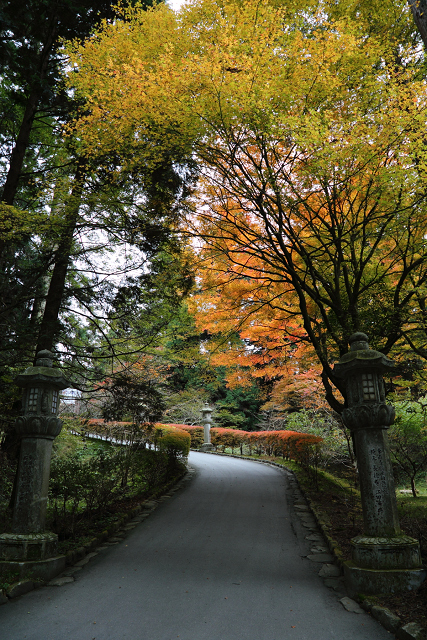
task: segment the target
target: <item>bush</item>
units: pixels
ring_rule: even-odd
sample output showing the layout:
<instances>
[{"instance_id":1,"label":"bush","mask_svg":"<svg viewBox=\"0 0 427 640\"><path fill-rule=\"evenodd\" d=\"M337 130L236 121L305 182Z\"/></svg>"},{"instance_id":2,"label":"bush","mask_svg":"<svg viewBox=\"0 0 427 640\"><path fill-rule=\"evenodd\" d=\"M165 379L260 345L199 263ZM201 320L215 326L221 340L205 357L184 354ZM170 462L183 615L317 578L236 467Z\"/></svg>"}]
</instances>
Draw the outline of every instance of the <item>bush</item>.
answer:
<instances>
[{"instance_id":1,"label":"bush","mask_svg":"<svg viewBox=\"0 0 427 640\"><path fill-rule=\"evenodd\" d=\"M167 481L171 474L170 458L166 452L129 447L122 447L100 442L89 442L84 438L73 437L75 446L70 448L65 434L55 445L52 457L48 507L48 514L51 528L60 535L67 533L73 535L77 524L83 520L90 521L103 514L116 502L144 494L152 487Z\"/></svg>"},{"instance_id":2,"label":"bush","mask_svg":"<svg viewBox=\"0 0 427 640\"><path fill-rule=\"evenodd\" d=\"M17 465L15 461L11 461L7 455L0 450L0 521L4 527L8 528L11 523L11 519L12 511L9 507L14 483L14 479Z\"/></svg>"},{"instance_id":3,"label":"bush","mask_svg":"<svg viewBox=\"0 0 427 640\"><path fill-rule=\"evenodd\" d=\"M173 426L177 427L182 430L187 432L190 436L191 440L191 445L190 443L191 448L196 449L200 447L204 442L204 430L202 426L198 426L194 425L195 426L176 424L174 425L167 425L169 426Z\"/></svg>"},{"instance_id":4,"label":"bush","mask_svg":"<svg viewBox=\"0 0 427 640\"><path fill-rule=\"evenodd\" d=\"M151 438L151 441L162 451L166 452L171 458L178 459L187 457L190 449L191 439L190 434L186 431L176 426L161 424L155 424Z\"/></svg>"},{"instance_id":5,"label":"bush","mask_svg":"<svg viewBox=\"0 0 427 640\"><path fill-rule=\"evenodd\" d=\"M99 527L99 523L112 515L119 504L129 504L142 499L183 471L182 457L188 452L190 438L187 433L166 433L153 427L151 435L157 434L158 450L145 448L140 442L135 439L130 429L125 438L133 437L132 444L122 446L109 442L87 439L87 429L84 436L71 435L65 428L55 441L52 458L48 506L48 527L59 535L60 540L81 536L84 531ZM118 436L117 424L113 431ZM74 420L73 425L75 433L77 425ZM110 429L109 436L113 437Z\"/></svg>"},{"instance_id":6,"label":"bush","mask_svg":"<svg viewBox=\"0 0 427 640\"><path fill-rule=\"evenodd\" d=\"M182 459L187 457L191 446L191 438L186 429L183 429L184 425L179 425L155 423L156 424L146 423L138 424L127 422L116 422L108 423L98 419L91 419L83 426L83 430L88 435L93 434L98 435L110 442L131 445L136 445L144 447L148 445L165 452L174 460Z\"/></svg>"},{"instance_id":7,"label":"bush","mask_svg":"<svg viewBox=\"0 0 427 640\"><path fill-rule=\"evenodd\" d=\"M246 439L251 453L254 448L257 455L278 456L288 459L292 459L301 463L307 455L306 451L322 442L322 437L309 434L281 430L274 431L248 432Z\"/></svg>"},{"instance_id":8,"label":"bush","mask_svg":"<svg viewBox=\"0 0 427 640\"><path fill-rule=\"evenodd\" d=\"M427 469L427 407L424 402L400 402L395 404L397 416L395 422L389 429L389 440L394 470L398 480L405 478L410 484L413 496L417 498L416 482Z\"/></svg>"},{"instance_id":9,"label":"bush","mask_svg":"<svg viewBox=\"0 0 427 640\"><path fill-rule=\"evenodd\" d=\"M247 439L248 432L236 429L223 428L219 427L215 427L211 429L211 443L216 447L222 446L223 452L227 448L231 448L233 454L235 448L239 447L242 454L243 452L243 446Z\"/></svg>"}]
</instances>

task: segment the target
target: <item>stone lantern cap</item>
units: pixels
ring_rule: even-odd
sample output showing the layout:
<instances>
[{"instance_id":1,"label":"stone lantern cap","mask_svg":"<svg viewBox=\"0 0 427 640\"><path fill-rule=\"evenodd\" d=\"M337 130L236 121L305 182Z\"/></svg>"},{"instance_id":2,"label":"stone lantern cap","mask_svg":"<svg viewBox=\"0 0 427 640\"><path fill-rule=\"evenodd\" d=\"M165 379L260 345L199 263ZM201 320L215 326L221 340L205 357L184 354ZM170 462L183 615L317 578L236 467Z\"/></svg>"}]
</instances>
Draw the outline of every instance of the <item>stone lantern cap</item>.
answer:
<instances>
[{"instance_id":1,"label":"stone lantern cap","mask_svg":"<svg viewBox=\"0 0 427 640\"><path fill-rule=\"evenodd\" d=\"M209 406L210 405L206 402L204 406L201 410L201 412L206 413L213 412L213 408Z\"/></svg>"},{"instance_id":2,"label":"stone lantern cap","mask_svg":"<svg viewBox=\"0 0 427 640\"><path fill-rule=\"evenodd\" d=\"M64 377L60 368L53 368L53 354L47 350L42 350L37 355L36 366L28 367L23 374L19 374L15 379L15 383L19 386L24 388L34 384L35 383L46 383L50 386L59 390L70 387L70 382Z\"/></svg>"},{"instance_id":3,"label":"stone lantern cap","mask_svg":"<svg viewBox=\"0 0 427 640\"><path fill-rule=\"evenodd\" d=\"M211 416L211 415L213 412L213 408L209 406L208 402L207 404L206 402L204 406L201 410L201 412L203 416L203 422L210 422Z\"/></svg>"},{"instance_id":4,"label":"stone lantern cap","mask_svg":"<svg viewBox=\"0 0 427 640\"><path fill-rule=\"evenodd\" d=\"M380 352L369 348L368 336L360 331L352 335L349 340L350 346L350 351L343 355L340 359L338 363L334 365L334 374L343 379L360 371L374 368L379 372L383 372L394 369L394 362L386 356Z\"/></svg>"}]
</instances>

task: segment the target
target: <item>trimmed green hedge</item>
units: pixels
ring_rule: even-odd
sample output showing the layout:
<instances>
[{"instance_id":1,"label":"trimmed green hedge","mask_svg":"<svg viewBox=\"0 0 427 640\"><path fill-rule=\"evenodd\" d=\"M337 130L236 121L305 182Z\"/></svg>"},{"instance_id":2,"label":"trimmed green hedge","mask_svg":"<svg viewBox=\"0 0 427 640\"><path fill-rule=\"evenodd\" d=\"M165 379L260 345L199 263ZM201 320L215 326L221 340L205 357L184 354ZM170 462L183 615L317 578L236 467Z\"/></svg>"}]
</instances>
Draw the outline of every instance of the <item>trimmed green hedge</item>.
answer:
<instances>
[{"instance_id":1,"label":"trimmed green hedge","mask_svg":"<svg viewBox=\"0 0 427 640\"><path fill-rule=\"evenodd\" d=\"M106 422L100 419L92 419L80 428L88 434L99 435L112 442L116 442L122 444L129 444L140 443L144 445L153 445L155 449L159 449L176 458L181 457L187 457L191 446L191 438L187 431L183 430L181 425L174 425L157 423L153 424L144 424L138 425L127 422Z\"/></svg>"},{"instance_id":2,"label":"trimmed green hedge","mask_svg":"<svg viewBox=\"0 0 427 640\"><path fill-rule=\"evenodd\" d=\"M169 455L187 457L190 450L191 440L190 434L185 430L176 426L161 424L154 424L154 435L152 439L154 443L161 451L165 451Z\"/></svg>"}]
</instances>

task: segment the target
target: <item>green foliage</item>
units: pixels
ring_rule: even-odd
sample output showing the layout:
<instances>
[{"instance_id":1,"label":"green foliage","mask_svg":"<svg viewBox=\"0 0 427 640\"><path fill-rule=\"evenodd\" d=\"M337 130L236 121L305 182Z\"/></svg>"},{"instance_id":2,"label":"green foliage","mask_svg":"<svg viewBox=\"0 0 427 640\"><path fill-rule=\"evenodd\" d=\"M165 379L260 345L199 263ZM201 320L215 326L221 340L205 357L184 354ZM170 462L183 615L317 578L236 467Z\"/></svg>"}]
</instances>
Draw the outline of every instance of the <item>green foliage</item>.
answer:
<instances>
[{"instance_id":1,"label":"green foliage","mask_svg":"<svg viewBox=\"0 0 427 640\"><path fill-rule=\"evenodd\" d=\"M195 449L199 448L204 442L204 430L202 426L190 425L186 425L182 424L178 427L190 435L191 441L190 446Z\"/></svg>"},{"instance_id":2,"label":"green foliage","mask_svg":"<svg viewBox=\"0 0 427 640\"><path fill-rule=\"evenodd\" d=\"M0 240L7 242L15 242L30 238L34 232L35 226L38 230L40 234L43 230L47 231L49 227L49 223L48 218L45 212L41 213L29 213L0 202Z\"/></svg>"},{"instance_id":3,"label":"green foliage","mask_svg":"<svg viewBox=\"0 0 427 640\"><path fill-rule=\"evenodd\" d=\"M0 8L0 65L2 76L0 91L0 183L5 201L17 206L0 205L0 387L0 414L10 415L14 397L13 376L32 361L36 345L45 340L51 343L48 348L60 342L63 362L75 384L86 390L117 368L117 362L126 369L133 354L158 347L169 321L192 282L188 264L180 252L180 238L170 230L176 220L180 201L188 192L192 171L189 163L185 170L164 155L154 167L134 166L132 174L113 175L122 162L117 152L97 158L92 164L80 155L78 140L63 139L62 126L79 107L73 92L65 91L60 74L65 62L62 48L64 37L83 41L103 19L113 20L117 10L112 0L66 0L59 5L52 0L4 2ZM146 391L156 408L145 419L159 419L162 400L159 393L151 388ZM122 250L119 265L108 254L119 246ZM105 276L117 270L121 284ZM118 417L118 406L109 406L110 417ZM137 3L141 9L152 4L151 0ZM12 153L18 137L20 146L19 153ZM21 165L11 162L22 152ZM135 277L125 278L130 271Z\"/></svg>"},{"instance_id":4,"label":"green foliage","mask_svg":"<svg viewBox=\"0 0 427 640\"><path fill-rule=\"evenodd\" d=\"M153 443L158 447L160 451L164 452L173 460L186 457L189 453L191 441L190 435L184 430L176 426L160 424L156 424L154 427L154 432L152 436Z\"/></svg>"},{"instance_id":5,"label":"green foliage","mask_svg":"<svg viewBox=\"0 0 427 640\"><path fill-rule=\"evenodd\" d=\"M117 504L145 498L183 471L183 459L188 452L190 436L177 430L156 430L157 450L145 448L143 442L134 440L125 446L88 438L87 432L78 421L69 419L54 443L52 457L48 504L47 527L58 534L61 539L77 536L97 526L97 522L115 510ZM0 519L7 530L11 525L11 513L8 507L12 491L15 468L5 454L0 451ZM82 431L83 435L76 435L76 431Z\"/></svg>"},{"instance_id":6,"label":"green foliage","mask_svg":"<svg viewBox=\"0 0 427 640\"><path fill-rule=\"evenodd\" d=\"M330 466L343 465L351 466L354 462L354 455L349 431L343 425L341 419L330 410L326 409L317 411L303 410L289 414L286 419L286 427L289 429L318 436L322 439L320 447L321 455L321 465L326 467Z\"/></svg>"},{"instance_id":7,"label":"green foliage","mask_svg":"<svg viewBox=\"0 0 427 640\"><path fill-rule=\"evenodd\" d=\"M417 402L406 401L395 403L396 413L396 420L389 430L389 436L392 459L398 480L404 478L409 480L413 496L417 498L416 482L420 475L427 471L427 403L424 399Z\"/></svg>"},{"instance_id":8,"label":"green foliage","mask_svg":"<svg viewBox=\"0 0 427 640\"><path fill-rule=\"evenodd\" d=\"M216 411L215 416L215 423L224 428L237 429L243 427L245 422L245 417L240 414L233 411L234 406L223 403Z\"/></svg>"},{"instance_id":9,"label":"green foliage","mask_svg":"<svg viewBox=\"0 0 427 640\"><path fill-rule=\"evenodd\" d=\"M217 389L212 401L218 398L216 402L215 423L219 426L227 428L235 428L247 430L247 431L256 430L260 420L259 412L264 399L260 386L255 383L247 387L241 387L225 388L225 372L222 366L218 372L218 377L224 378L223 386Z\"/></svg>"},{"instance_id":10,"label":"green foliage","mask_svg":"<svg viewBox=\"0 0 427 640\"><path fill-rule=\"evenodd\" d=\"M132 421L151 422L160 418L163 412L164 406L161 394L152 380L132 375L128 372L119 372L113 376L109 382L102 388L107 392L108 398L104 403L102 407L102 415L105 421L113 421L122 420L130 417Z\"/></svg>"},{"instance_id":11,"label":"green foliage","mask_svg":"<svg viewBox=\"0 0 427 640\"><path fill-rule=\"evenodd\" d=\"M11 516L10 501L12 493L17 463L13 461L2 451L0 451L0 522L3 522L3 527L7 530L11 524Z\"/></svg>"},{"instance_id":12,"label":"green foliage","mask_svg":"<svg viewBox=\"0 0 427 640\"><path fill-rule=\"evenodd\" d=\"M146 496L157 487L165 483L182 469L181 458L177 452L185 450L184 438L190 439L188 435L174 437L169 434L165 434L164 446L160 445L157 450L150 450L135 444L120 446L71 434L68 430L64 430L54 444L52 459L48 507L48 526L63 539L74 536L91 527L96 526L96 522L114 509L115 504ZM157 441L162 442L161 434Z\"/></svg>"},{"instance_id":13,"label":"green foliage","mask_svg":"<svg viewBox=\"0 0 427 640\"><path fill-rule=\"evenodd\" d=\"M201 411L209 397L202 389L190 387L182 391L165 393L164 397L167 407L162 418L163 423L186 425L196 425L200 422L202 414Z\"/></svg>"},{"instance_id":14,"label":"green foliage","mask_svg":"<svg viewBox=\"0 0 427 640\"><path fill-rule=\"evenodd\" d=\"M204 402L215 404L216 409L214 419L217 426L240 428L246 430L255 430L260 420L260 407L265 400L264 381L260 379L247 386L228 388L227 383L227 366L213 366L209 360L209 354L203 346L209 338L207 332L201 332L196 328L194 318L189 314L187 306L183 303L179 311L171 320L162 351L168 366L167 385L163 393L167 409L162 420L173 423L199 424L201 417L201 412Z\"/></svg>"}]
</instances>

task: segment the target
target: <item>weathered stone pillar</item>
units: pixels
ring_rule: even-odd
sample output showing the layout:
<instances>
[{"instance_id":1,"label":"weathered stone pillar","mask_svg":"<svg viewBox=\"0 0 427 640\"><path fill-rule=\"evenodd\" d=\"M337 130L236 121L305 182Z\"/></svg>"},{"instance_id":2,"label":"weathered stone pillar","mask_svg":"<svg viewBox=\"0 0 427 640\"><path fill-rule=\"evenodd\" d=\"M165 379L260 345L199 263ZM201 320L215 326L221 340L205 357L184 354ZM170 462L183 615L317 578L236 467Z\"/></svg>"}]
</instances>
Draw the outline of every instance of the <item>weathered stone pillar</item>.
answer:
<instances>
[{"instance_id":1,"label":"weathered stone pillar","mask_svg":"<svg viewBox=\"0 0 427 640\"><path fill-rule=\"evenodd\" d=\"M213 409L206 402L205 405L201 412L203 416L202 421L203 426L204 424L204 442L200 449L202 451L210 451L214 448L211 442L210 431L212 420L212 415Z\"/></svg>"},{"instance_id":2,"label":"weathered stone pillar","mask_svg":"<svg viewBox=\"0 0 427 640\"><path fill-rule=\"evenodd\" d=\"M13 508L12 532L0 535L0 571L17 570L21 575L26 572L46 580L60 571L64 562L62 557L57 557L57 535L45 531L46 509L47 503L52 445L54 438L61 432L62 422L56 416L59 405L59 391L71 385L62 375L61 369L52 368L52 354L48 351L40 351L35 367L30 367L22 374L17 376L16 383L23 388L22 411L23 415L17 418L15 427L21 438L20 458L18 465L15 500Z\"/></svg>"},{"instance_id":3,"label":"weathered stone pillar","mask_svg":"<svg viewBox=\"0 0 427 640\"><path fill-rule=\"evenodd\" d=\"M401 590L417 588L426 576L421 567L420 547L417 541L401 533L398 518L394 482L386 428L393 423L395 415L393 407L385 402L385 390L382 373L393 368L393 362L384 355L369 348L367 335L357 332L350 339L350 351L342 357L334 369L335 374L345 381L348 406L343 413L343 422L352 431L358 466L364 524L364 534L352 539L352 561L345 566L345 573L348 590L354 593L390 593Z\"/></svg>"}]
</instances>

